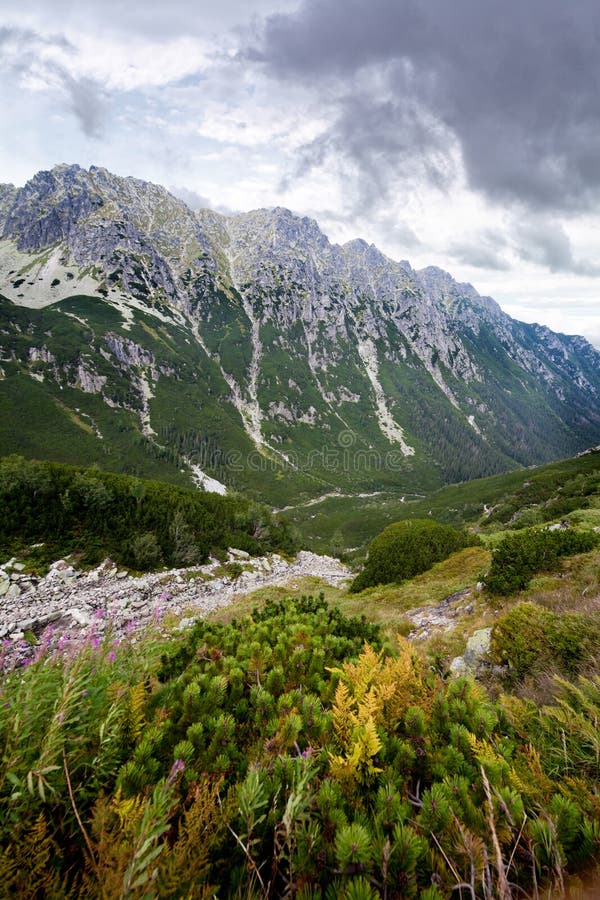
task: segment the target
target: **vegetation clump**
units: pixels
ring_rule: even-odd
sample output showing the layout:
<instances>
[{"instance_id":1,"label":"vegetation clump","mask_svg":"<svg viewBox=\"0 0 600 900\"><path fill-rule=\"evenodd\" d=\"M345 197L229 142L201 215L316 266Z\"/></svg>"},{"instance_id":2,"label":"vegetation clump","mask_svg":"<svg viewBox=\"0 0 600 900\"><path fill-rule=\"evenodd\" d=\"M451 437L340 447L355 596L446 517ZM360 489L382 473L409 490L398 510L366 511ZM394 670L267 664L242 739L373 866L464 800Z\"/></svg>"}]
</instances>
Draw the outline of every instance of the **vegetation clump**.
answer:
<instances>
[{"instance_id":1,"label":"vegetation clump","mask_svg":"<svg viewBox=\"0 0 600 900\"><path fill-rule=\"evenodd\" d=\"M135 646L97 641L93 635L47 659L42 647L33 663L4 677L0 707L0 878L6 897L296 897L302 900L401 898L440 900L464 893L471 897L536 895L543 885L561 886L566 866L576 869L594 858L600 834L600 812L598 807L600 680L557 681L558 702L545 708L510 696L493 701L476 682L461 677L446 683L405 640L394 653L384 647L377 627L328 607L321 597L271 602L248 618L227 624L199 622L186 638L168 646L150 634Z\"/></svg>"},{"instance_id":2,"label":"vegetation clump","mask_svg":"<svg viewBox=\"0 0 600 900\"><path fill-rule=\"evenodd\" d=\"M573 676L594 666L600 655L600 618L596 615L584 615L576 613L555 613L535 603L529 602L520 602L497 621L493 628L490 655L494 662L507 667L505 680L512 684L548 672Z\"/></svg>"},{"instance_id":3,"label":"vegetation clump","mask_svg":"<svg viewBox=\"0 0 600 900\"><path fill-rule=\"evenodd\" d=\"M367 561L362 571L352 583L351 591L357 592L376 585L402 581L426 571L435 563L445 559L453 553L466 547L478 545L480 541L478 537L428 519L410 519L389 525L369 545Z\"/></svg>"},{"instance_id":4,"label":"vegetation clump","mask_svg":"<svg viewBox=\"0 0 600 900\"><path fill-rule=\"evenodd\" d=\"M295 552L295 541L288 527L274 518L268 508L236 495L223 496L101 471L97 469L67 466L58 463L29 461L19 457L0 458L0 553L11 554L35 543L45 545L36 549L36 560L49 563L71 552L80 553L82 564L94 565L108 555L118 563L143 571L163 565L188 566L205 562L210 552L222 557L231 545L253 554L275 551Z\"/></svg>"},{"instance_id":5,"label":"vegetation clump","mask_svg":"<svg viewBox=\"0 0 600 900\"><path fill-rule=\"evenodd\" d=\"M491 566L485 582L488 589L492 594L507 595L526 588L533 576L539 572L554 571L559 565L560 559L564 557L590 551L598 545L599 540L598 535L592 532L580 532L570 529L552 531L545 529L526 529L506 536L493 553Z\"/></svg>"},{"instance_id":6,"label":"vegetation clump","mask_svg":"<svg viewBox=\"0 0 600 900\"><path fill-rule=\"evenodd\" d=\"M568 515L575 510L586 509L595 506L600 490L600 472L598 468L598 453L595 451L584 456L551 465L537 470L515 491L502 498L489 512L486 518L486 523L491 526L500 524L516 529L545 523Z\"/></svg>"}]
</instances>

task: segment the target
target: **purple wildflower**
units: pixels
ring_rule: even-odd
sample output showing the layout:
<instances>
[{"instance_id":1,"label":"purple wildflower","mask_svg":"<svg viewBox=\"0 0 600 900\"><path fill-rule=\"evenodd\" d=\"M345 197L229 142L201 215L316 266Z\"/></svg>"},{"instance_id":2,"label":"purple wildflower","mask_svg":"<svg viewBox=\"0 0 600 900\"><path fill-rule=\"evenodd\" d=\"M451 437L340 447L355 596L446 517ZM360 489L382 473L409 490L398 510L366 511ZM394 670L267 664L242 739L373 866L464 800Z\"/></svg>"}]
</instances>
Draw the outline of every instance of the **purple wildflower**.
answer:
<instances>
[{"instance_id":1,"label":"purple wildflower","mask_svg":"<svg viewBox=\"0 0 600 900\"><path fill-rule=\"evenodd\" d=\"M181 759L176 759L173 764L171 768L170 772L167 778L167 782L172 786L181 774L182 775L185 770L185 761Z\"/></svg>"}]
</instances>

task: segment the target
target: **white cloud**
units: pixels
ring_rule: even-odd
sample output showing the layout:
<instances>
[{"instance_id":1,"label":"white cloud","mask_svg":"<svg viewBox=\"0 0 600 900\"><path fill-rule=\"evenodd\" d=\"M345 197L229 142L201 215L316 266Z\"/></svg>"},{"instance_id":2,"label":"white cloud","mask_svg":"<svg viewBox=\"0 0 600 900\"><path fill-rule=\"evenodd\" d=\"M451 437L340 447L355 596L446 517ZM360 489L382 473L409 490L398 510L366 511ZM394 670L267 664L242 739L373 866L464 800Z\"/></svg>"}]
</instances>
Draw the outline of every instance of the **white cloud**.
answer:
<instances>
[{"instance_id":1,"label":"white cloud","mask_svg":"<svg viewBox=\"0 0 600 900\"><path fill-rule=\"evenodd\" d=\"M69 38L77 52L68 52L60 47L47 48L46 57L57 61L75 76L85 76L99 81L109 90L129 91L164 85L204 71L210 63L212 52L210 42L193 37L180 37L166 41L143 40L135 36L100 36L83 33L70 33Z\"/></svg>"}]
</instances>

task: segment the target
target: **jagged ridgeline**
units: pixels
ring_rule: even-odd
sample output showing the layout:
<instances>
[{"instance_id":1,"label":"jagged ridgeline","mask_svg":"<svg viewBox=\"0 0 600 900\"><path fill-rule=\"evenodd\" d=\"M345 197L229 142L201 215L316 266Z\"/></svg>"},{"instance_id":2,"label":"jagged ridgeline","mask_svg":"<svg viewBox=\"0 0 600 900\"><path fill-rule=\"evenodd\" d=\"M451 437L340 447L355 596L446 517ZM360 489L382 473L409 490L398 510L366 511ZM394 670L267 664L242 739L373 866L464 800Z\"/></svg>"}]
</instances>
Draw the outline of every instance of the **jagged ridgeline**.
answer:
<instances>
[{"instance_id":1,"label":"jagged ridgeline","mask_svg":"<svg viewBox=\"0 0 600 900\"><path fill-rule=\"evenodd\" d=\"M19 457L0 459L0 555L18 552L33 563L48 563L68 553L76 552L83 564L92 565L109 555L117 562L141 570L153 569L163 565L188 566L205 562L210 552L223 558L230 545L254 554L274 551L293 552L296 548L288 528L275 520L267 508L236 495L224 497L212 492L201 492L132 477L54 463L28 461Z\"/></svg>"},{"instance_id":2,"label":"jagged ridgeline","mask_svg":"<svg viewBox=\"0 0 600 900\"><path fill-rule=\"evenodd\" d=\"M279 208L226 217L207 210L193 211L160 187L93 167L61 166L38 174L22 188L0 187L0 450L160 478L179 484L227 485L280 504L332 491L427 492L448 483L568 456L600 441L600 355L582 338L554 334L546 328L514 321L493 302L435 267L414 271L407 261L396 263L359 239L340 246L331 244L315 222Z\"/></svg>"}]
</instances>

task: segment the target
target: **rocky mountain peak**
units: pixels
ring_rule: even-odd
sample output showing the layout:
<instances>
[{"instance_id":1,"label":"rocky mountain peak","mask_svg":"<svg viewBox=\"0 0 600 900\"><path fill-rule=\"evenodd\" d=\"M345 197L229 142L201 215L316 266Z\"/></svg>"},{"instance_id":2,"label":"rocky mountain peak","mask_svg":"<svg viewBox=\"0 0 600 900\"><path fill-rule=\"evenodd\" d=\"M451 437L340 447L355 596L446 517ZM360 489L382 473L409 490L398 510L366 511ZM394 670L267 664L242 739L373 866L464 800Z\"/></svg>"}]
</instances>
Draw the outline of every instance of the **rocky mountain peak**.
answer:
<instances>
[{"instance_id":1,"label":"rocky mountain peak","mask_svg":"<svg viewBox=\"0 0 600 900\"><path fill-rule=\"evenodd\" d=\"M68 238L79 222L103 205L103 198L91 185L88 173L77 165L60 165L51 170L39 172L21 189L14 194L12 203L6 214L2 236L15 239L20 250L36 251Z\"/></svg>"},{"instance_id":2,"label":"rocky mountain peak","mask_svg":"<svg viewBox=\"0 0 600 900\"><path fill-rule=\"evenodd\" d=\"M432 301L450 310L455 310L460 303L467 303L471 308L490 315L505 316L500 307L492 298L480 295L470 283L459 283L447 272L435 266L429 266L415 272L416 279Z\"/></svg>"},{"instance_id":3,"label":"rocky mountain peak","mask_svg":"<svg viewBox=\"0 0 600 900\"><path fill-rule=\"evenodd\" d=\"M433 265L415 272L407 261L395 262L363 239L333 245L314 220L281 207L228 215L205 209L194 212L162 187L131 177L121 178L100 167L60 166L37 175L21 189L0 186L0 291L4 296L6 328L0 337L0 391L9 389L25 371L56 410L65 406L66 389L99 398L102 427L86 425L97 436L112 428L105 407L133 420L130 430L156 455L173 453L178 473L190 466L198 481L205 465L216 479L228 481L216 462L232 448L254 449L309 491L325 484L422 484L482 475L575 452L600 440L600 356L586 341L513 321L495 302ZM352 445L383 460L393 450L399 466L302 474L296 455L337 443L339 431L352 435ZM19 320L18 307L43 309L38 318ZM198 463L192 454L206 451L208 462ZM69 334L65 347L53 334Z\"/></svg>"}]
</instances>

